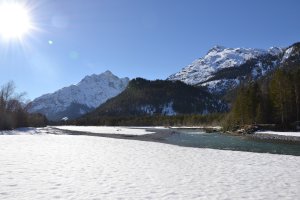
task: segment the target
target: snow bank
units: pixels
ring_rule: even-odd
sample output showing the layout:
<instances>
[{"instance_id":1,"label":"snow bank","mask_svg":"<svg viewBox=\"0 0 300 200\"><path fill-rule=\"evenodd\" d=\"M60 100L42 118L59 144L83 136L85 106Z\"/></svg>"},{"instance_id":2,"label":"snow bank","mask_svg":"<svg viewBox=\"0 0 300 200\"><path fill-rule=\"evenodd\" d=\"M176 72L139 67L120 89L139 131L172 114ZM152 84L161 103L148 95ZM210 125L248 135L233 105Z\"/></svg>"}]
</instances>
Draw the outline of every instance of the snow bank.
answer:
<instances>
[{"instance_id":1,"label":"snow bank","mask_svg":"<svg viewBox=\"0 0 300 200\"><path fill-rule=\"evenodd\" d=\"M158 143L128 140L119 140L108 138L81 136L59 135L43 135L39 137L28 135L22 137L18 136L0 137L0 199L10 200L21 199L62 199L66 200L83 199L191 199L271 199L298 199L300 195L300 182L299 175L300 157L281 155L226 151L182 147Z\"/></svg>"},{"instance_id":2,"label":"snow bank","mask_svg":"<svg viewBox=\"0 0 300 200\"><path fill-rule=\"evenodd\" d=\"M300 132L283 132L267 131L257 131L256 134L267 134L276 135L289 136L300 137Z\"/></svg>"},{"instance_id":3,"label":"snow bank","mask_svg":"<svg viewBox=\"0 0 300 200\"><path fill-rule=\"evenodd\" d=\"M181 129L213 129L220 130L223 128L220 126L177 126L179 127L175 126L170 127L172 128Z\"/></svg>"},{"instance_id":4,"label":"snow bank","mask_svg":"<svg viewBox=\"0 0 300 200\"><path fill-rule=\"evenodd\" d=\"M44 134L46 133L46 129L44 128L32 128L28 127L30 128L19 128L12 130L6 130L0 131L0 135L29 135L40 134Z\"/></svg>"},{"instance_id":5,"label":"snow bank","mask_svg":"<svg viewBox=\"0 0 300 200\"><path fill-rule=\"evenodd\" d=\"M119 127L101 126L55 126L53 127L58 129L65 130L73 131L86 132L103 134L113 134L132 135L142 135L154 133L155 132L149 132L142 128L132 127Z\"/></svg>"}]
</instances>

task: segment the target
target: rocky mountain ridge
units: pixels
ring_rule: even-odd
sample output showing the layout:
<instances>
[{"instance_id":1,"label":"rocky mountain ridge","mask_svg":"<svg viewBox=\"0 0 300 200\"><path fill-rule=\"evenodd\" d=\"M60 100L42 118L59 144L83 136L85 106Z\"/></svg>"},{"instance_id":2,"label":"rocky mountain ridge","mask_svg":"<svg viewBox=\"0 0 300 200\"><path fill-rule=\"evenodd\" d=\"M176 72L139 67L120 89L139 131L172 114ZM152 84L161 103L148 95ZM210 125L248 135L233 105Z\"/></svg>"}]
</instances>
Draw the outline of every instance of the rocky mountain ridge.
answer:
<instances>
[{"instance_id":1,"label":"rocky mountain ridge","mask_svg":"<svg viewBox=\"0 0 300 200\"><path fill-rule=\"evenodd\" d=\"M272 47L267 50L246 48L227 48L220 46L216 46L209 50L205 56L196 60L191 64L185 67L180 71L168 77L167 80L179 80L185 83L196 86L206 86L210 92L216 94L220 94L222 95L243 83L257 79L271 72L282 65L292 54L293 50L300 43L296 43L287 48Z\"/></svg>"},{"instance_id":2,"label":"rocky mountain ridge","mask_svg":"<svg viewBox=\"0 0 300 200\"><path fill-rule=\"evenodd\" d=\"M45 115L48 119L53 120L59 120L65 117L70 119L75 118L84 114L94 109L103 103L110 98L114 97L120 93L125 89L129 82L129 78L120 78L116 76L109 71L107 71L98 75L94 74L83 78L80 82L75 85L68 86L56 91L56 92L44 95L35 99L30 103L29 107L29 111L33 113L41 113Z\"/></svg>"}]
</instances>

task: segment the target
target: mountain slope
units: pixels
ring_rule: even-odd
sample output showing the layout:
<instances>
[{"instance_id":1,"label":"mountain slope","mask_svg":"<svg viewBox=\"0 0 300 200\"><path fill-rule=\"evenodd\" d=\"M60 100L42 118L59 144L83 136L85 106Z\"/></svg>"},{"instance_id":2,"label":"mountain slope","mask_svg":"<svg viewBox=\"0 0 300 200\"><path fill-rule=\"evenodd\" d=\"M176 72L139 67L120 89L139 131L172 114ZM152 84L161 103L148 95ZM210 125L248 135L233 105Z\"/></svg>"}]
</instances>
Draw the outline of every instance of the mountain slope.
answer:
<instances>
[{"instance_id":1,"label":"mountain slope","mask_svg":"<svg viewBox=\"0 0 300 200\"><path fill-rule=\"evenodd\" d=\"M288 130L299 130L298 122L300 118L300 43L296 43L286 49L280 63L278 64L277 69L271 72L257 80L252 82L252 83L236 89L236 96L233 100L232 108L225 122L225 129L231 130L235 130L250 124L275 124L276 126L264 127L274 129L287 131ZM250 133L254 130L248 126L248 130L244 131Z\"/></svg>"},{"instance_id":2,"label":"mountain slope","mask_svg":"<svg viewBox=\"0 0 300 200\"><path fill-rule=\"evenodd\" d=\"M192 85L207 86L210 92L217 94L225 94L227 91L236 87L242 82L249 80L254 80L275 69L281 61L282 58L286 50L281 48L273 47L268 50L239 48L227 48L219 46L215 46L202 58L195 60L192 64L187 66L180 71L168 77L168 80L179 80L188 84Z\"/></svg>"},{"instance_id":3,"label":"mountain slope","mask_svg":"<svg viewBox=\"0 0 300 200\"><path fill-rule=\"evenodd\" d=\"M300 62L300 42L299 42L290 46L285 50L281 60L280 63L280 67L292 68L290 67L297 65L299 68Z\"/></svg>"},{"instance_id":4,"label":"mountain slope","mask_svg":"<svg viewBox=\"0 0 300 200\"><path fill-rule=\"evenodd\" d=\"M179 81L164 81L162 80L150 81L140 78L131 80L127 88L120 94L100 106L94 111L83 117L94 118L108 116L137 116L154 115L158 114L163 115L190 114L194 113L201 114L226 111L227 108L225 104L201 88L194 87L183 83Z\"/></svg>"},{"instance_id":5,"label":"mountain slope","mask_svg":"<svg viewBox=\"0 0 300 200\"><path fill-rule=\"evenodd\" d=\"M29 111L33 113L41 113L46 115L48 119L53 120L59 120L64 117L67 117L71 119L78 117L94 109L104 102L108 99L117 95L123 91L128 84L129 80L128 78L119 78L111 73L109 70L101 74L95 75L87 76L78 83L78 84L63 88L53 93L44 95L35 99L30 103L29 107Z\"/></svg>"}]
</instances>

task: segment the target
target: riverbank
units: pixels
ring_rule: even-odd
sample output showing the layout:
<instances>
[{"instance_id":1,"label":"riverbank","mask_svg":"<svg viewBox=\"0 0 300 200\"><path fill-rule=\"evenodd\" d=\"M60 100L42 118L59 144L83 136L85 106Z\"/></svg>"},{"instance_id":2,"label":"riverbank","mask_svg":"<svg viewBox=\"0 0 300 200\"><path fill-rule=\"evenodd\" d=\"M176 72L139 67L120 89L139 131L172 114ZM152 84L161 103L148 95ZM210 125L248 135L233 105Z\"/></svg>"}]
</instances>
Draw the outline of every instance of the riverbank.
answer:
<instances>
[{"instance_id":1,"label":"riverbank","mask_svg":"<svg viewBox=\"0 0 300 200\"><path fill-rule=\"evenodd\" d=\"M254 139L258 139L268 141L272 140L273 141L289 143L294 144L299 144L300 146L300 137L294 136L281 135L275 134L268 134L258 133L254 133L246 136Z\"/></svg>"},{"instance_id":2,"label":"riverbank","mask_svg":"<svg viewBox=\"0 0 300 200\"><path fill-rule=\"evenodd\" d=\"M265 131L261 131L258 127L248 126L238 130L234 131L222 131L222 127L218 126L197 126L189 127L185 126L181 127L96 127L99 129L95 131L95 127L58 126L58 127L53 126L49 126L44 128L23 128L17 129L10 131L0 131L0 135L37 134L48 134L46 133L61 135L82 135L102 137L121 139L125 139L147 141L159 142L166 143L165 139L183 130L199 130L203 131L207 133L218 133L231 135L236 136L243 136L253 140L270 141L286 143L291 144L300 144L300 131L298 137L296 132L285 132Z\"/></svg>"},{"instance_id":3,"label":"riverbank","mask_svg":"<svg viewBox=\"0 0 300 200\"><path fill-rule=\"evenodd\" d=\"M224 150L241 151L261 153L266 153L290 155L300 156L300 150L298 145L300 142L285 140L278 140L255 137L254 135L228 134L215 130L215 127L182 127L184 128L176 127L172 127L168 128L164 127L124 127L78 126L59 126L57 127L49 127L56 130L56 134L63 135L81 135L108 138L128 140L142 141L155 142L180 146L186 147L205 148Z\"/></svg>"},{"instance_id":4,"label":"riverbank","mask_svg":"<svg viewBox=\"0 0 300 200\"><path fill-rule=\"evenodd\" d=\"M56 130L55 132L56 134L79 135L83 135L101 137L113 138L118 139L125 139L145 141L149 141L166 143L166 138L167 138L175 134L179 134L183 130L200 130L207 133L220 133L222 128L219 126L197 126L189 127L185 126L179 127L121 127L115 126L117 127L111 127L99 126L97 130L95 130L95 127L69 126L54 126L52 127L48 127ZM136 133L140 131L142 133Z\"/></svg>"},{"instance_id":5,"label":"riverbank","mask_svg":"<svg viewBox=\"0 0 300 200\"><path fill-rule=\"evenodd\" d=\"M99 127L105 129L92 132L92 129L88 130L89 129L79 131L72 128L64 127L49 127L51 128L55 130L56 130L55 134L77 135L82 135L91 136L102 137L120 139L147 141L160 142L164 142L165 138L169 137L171 135L176 133L176 130L162 127ZM141 132L140 134L136 134L136 132Z\"/></svg>"},{"instance_id":6,"label":"riverbank","mask_svg":"<svg viewBox=\"0 0 300 200\"><path fill-rule=\"evenodd\" d=\"M246 125L241 127L240 127L235 130L225 131L223 131L224 133L232 135L241 135L254 139L268 141L268 140L273 141L278 141L295 143L300 144L300 132L288 132L277 131L275 125Z\"/></svg>"}]
</instances>

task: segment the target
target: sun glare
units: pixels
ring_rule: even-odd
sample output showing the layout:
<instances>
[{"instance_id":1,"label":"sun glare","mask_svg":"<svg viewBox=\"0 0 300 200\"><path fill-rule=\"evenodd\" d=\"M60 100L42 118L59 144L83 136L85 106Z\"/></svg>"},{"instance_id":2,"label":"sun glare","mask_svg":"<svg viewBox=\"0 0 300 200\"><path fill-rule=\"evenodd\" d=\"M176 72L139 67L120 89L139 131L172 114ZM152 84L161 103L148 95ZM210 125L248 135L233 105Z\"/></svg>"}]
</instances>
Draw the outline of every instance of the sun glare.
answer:
<instances>
[{"instance_id":1,"label":"sun glare","mask_svg":"<svg viewBox=\"0 0 300 200\"><path fill-rule=\"evenodd\" d=\"M23 37L25 35L32 29L32 25L30 17L28 8L25 6L19 3L2 3L4 4L0 4L0 36L1 36L5 39L15 39L15 38L19 39Z\"/></svg>"}]
</instances>

